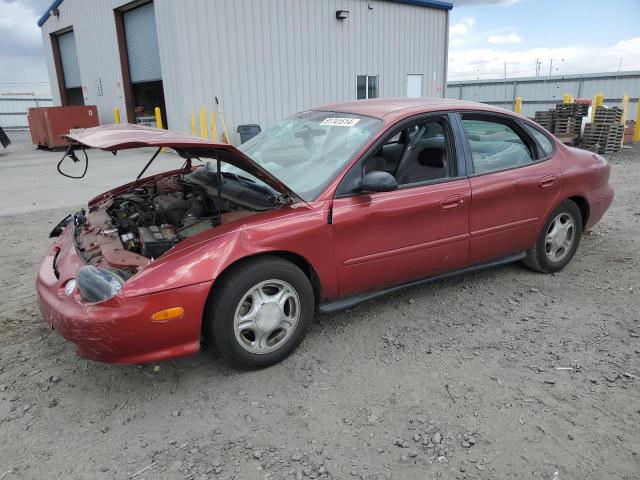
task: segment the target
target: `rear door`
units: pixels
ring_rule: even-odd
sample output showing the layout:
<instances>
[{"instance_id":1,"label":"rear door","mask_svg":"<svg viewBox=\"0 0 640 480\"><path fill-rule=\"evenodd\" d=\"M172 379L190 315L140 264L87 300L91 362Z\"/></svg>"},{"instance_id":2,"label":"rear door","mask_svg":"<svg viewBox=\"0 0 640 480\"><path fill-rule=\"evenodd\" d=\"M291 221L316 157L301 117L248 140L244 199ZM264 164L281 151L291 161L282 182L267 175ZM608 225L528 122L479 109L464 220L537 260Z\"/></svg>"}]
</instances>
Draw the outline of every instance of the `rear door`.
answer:
<instances>
[{"instance_id":1,"label":"rear door","mask_svg":"<svg viewBox=\"0 0 640 480\"><path fill-rule=\"evenodd\" d=\"M521 252L533 246L545 219L559 192L561 179L560 172L553 161L553 152L545 152L516 119L507 115L479 113L462 113L461 125L467 140L467 154L472 196L469 214L470 242L469 264L476 264Z\"/></svg>"},{"instance_id":2,"label":"rear door","mask_svg":"<svg viewBox=\"0 0 640 480\"><path fill-rule=\"evenodd\" d=\"M464 267L467 263L469 246L468 217L471 190L469 181L460 170L450 123L446 115L436 115L405 124L390 132L380 144L348 173L338 190L333 206L332 218L337 270L341 297L408 282ZM350 191L349 186L355 184L352 177L361 175L363 171L384 170L396 176L399 186L396 191L373 193L357 193ZM411 142L412 148L406 152L407 142Z\"/></svg>"}]
</instances>

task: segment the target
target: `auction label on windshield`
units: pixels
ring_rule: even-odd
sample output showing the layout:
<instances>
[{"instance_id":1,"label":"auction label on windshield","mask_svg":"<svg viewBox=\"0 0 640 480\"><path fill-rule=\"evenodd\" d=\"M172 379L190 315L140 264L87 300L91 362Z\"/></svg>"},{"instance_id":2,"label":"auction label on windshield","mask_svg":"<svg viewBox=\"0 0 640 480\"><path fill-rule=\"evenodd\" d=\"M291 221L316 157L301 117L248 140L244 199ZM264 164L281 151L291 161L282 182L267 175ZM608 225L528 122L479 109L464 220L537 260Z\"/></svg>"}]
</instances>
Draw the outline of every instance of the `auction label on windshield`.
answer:
<instances>
[{"instance_id":1,"label":"auction label on windshield","mask_svg":"<svg viewBox=\"0 0 640 480\"><path fill-rule=\"evenodd\" d=\"M356 118L346 118L330 117L323 120L319 125L324 126L338 126L351 127L357 124L361 120Z\"/></svg>"}]
</instances>

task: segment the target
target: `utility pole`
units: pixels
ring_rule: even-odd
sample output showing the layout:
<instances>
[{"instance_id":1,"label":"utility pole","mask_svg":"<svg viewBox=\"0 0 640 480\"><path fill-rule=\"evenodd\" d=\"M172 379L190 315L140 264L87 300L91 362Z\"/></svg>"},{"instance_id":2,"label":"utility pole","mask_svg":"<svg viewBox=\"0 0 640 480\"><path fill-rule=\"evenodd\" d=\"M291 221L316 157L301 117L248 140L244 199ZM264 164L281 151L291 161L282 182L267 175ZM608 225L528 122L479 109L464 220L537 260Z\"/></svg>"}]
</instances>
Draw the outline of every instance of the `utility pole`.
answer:
<instances>
[{"instance_id":1,"label":"utility pole","mask_svg":"<svg viewBox=\"0 0 640 480\"><path fill-rule=\"evenodd\" d=\"M549 76L553 75L552 74L553 60L553 58L550 59Z\"/></svg>"}]
</instances>

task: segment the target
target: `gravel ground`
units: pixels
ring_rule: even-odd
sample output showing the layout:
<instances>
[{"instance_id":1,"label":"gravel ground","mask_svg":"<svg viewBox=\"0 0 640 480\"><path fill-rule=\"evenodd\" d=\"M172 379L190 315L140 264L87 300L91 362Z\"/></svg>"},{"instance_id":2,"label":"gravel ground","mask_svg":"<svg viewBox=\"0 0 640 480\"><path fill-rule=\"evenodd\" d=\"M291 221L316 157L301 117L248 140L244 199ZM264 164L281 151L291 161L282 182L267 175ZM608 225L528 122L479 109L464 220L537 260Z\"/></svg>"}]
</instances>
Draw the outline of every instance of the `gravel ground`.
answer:
<instances>
[{"instance_id":1,"label":"gravel ground","mask_svg":"<svg viewBox=\"0 0 640 480\"><path fill-rule=\"evenodd\" d=\"M0 480L54 478L77 479L227 479L334 478L393 479L460 478L640 479L640 189L640 146L610 156L616 201L602 222L584 237L576 256L563 272L549 276L534 273L517 264L455 278L368 303L345 312L317 318L307 339L292 357L276 367L257 372L236 372L209 353L156 365L118 366L98 364L77 358L71 345L41 325L34 292L34 277L52 225L71 209L42 210L19 216L0 216L2 313L0 317Z\"/></svg>"}]
</instances>

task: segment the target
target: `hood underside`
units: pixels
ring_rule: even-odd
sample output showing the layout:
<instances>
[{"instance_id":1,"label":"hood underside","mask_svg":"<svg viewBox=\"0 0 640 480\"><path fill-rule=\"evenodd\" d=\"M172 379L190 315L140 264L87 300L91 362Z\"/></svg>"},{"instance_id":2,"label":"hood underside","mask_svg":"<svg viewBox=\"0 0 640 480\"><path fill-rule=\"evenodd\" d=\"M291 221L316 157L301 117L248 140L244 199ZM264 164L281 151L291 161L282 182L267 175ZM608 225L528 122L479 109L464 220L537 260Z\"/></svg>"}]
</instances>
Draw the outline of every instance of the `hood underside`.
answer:
<instances>
[{"instance_id":1,"label":"hood underside","mask_svg":"<svg viewBox=\"0 0 640 480\"><path fill-rule=\"evenodd\" d=\"M146 147L164 147L174 149L182 158L204 158L219 159L243 170L259 179L280 193L288 196L295 200L301 200L299 196L283 183L235 147L225 143L219 143L196 137L167 130L130 124L116 124L90 128L63 136L72 144L114 152L121 150Z\"/></svg>"}]
</instances>

